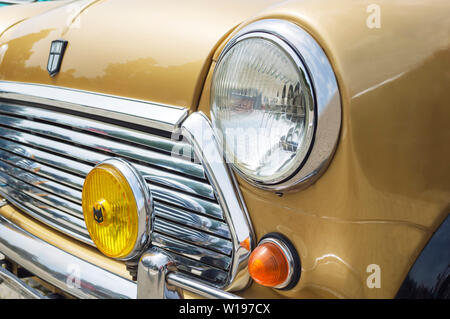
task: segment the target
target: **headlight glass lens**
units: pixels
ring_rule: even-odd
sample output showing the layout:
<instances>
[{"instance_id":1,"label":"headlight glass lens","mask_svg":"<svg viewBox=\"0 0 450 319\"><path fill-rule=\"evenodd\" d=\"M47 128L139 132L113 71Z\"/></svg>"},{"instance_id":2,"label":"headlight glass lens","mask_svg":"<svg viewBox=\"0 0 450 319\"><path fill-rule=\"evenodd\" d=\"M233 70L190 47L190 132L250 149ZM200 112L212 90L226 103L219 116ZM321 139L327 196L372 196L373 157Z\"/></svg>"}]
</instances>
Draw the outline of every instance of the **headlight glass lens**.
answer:
<instances>
[{"instance_id":1,"label":"headlight glass lens","mask_svg":"<svg viewBox=\"0 0 450 319\"><path fill-rule=\"evenodd\" d=\"M108 164L100 164L90 171L85 180L82 193L82 202L84 219L91 238L99 250L106 255L110 257L119 258L126 257L133 249L137 240L138 230L138 215L136 201L132 190L126 179L116 167Z\"/></svg>"},{"instance_id":2,"label":"headlight glass lens","mask_svg":"<svg viewBox=\"0 0 450 319\"><path fill-rule=\"evenodd\" d=\"M306 156L313 137L314 123L314 102L312 88L306 71L301 66L301 60L290 47L270 39L258 37L248 37L237 41L221 55L213 76L211 92L211 107L213 126L217 135L222 139L227 161L231 162L243 175L258 183L271 184L279 183L294 174Z\"/></svg>"}]
</instances>

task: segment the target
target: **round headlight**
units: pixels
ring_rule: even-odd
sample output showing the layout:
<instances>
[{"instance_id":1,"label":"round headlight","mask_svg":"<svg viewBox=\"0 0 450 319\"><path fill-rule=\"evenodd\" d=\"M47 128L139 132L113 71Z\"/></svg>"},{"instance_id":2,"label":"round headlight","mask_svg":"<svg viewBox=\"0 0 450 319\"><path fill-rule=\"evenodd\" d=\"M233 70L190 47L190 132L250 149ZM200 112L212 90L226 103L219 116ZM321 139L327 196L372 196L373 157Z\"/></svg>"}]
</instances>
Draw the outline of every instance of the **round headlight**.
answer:
<instances>
[{"instance_id":1,"label":"round headlight","mask_svg":"<svg viewBox=\"0 0 450 319\"><path fill-rule=\"evenodd\" d=\"M274 189L286 189L299 182L298 173L305 164L311 152L315 139L319 115L314 86L314 78L298 49L305 35L310 38L303 30L289 22L278 20L263 20L243 28L226 46L219 58L213 74L211 90L211 115L213 127L222 144L227 162L231 163L238 173L252 183L262 187ZM324 89L331 89L327 96L337 93L337 86L334 81L334 85ZM337 137L337 132L330 143L333 150ZM328 63L323 51L318 57ZM340 125L340 105L339 111L338 133ZM329 65L325 72L332 69ZM271 25L276 25L272 30Z\"/></svg>"},{"instance_id":2,"label":"round headlight","mask_svg":"<svg viewBox=\"0 0 450 319\"><path fill-rule=\"evenodd\" d=\"M92 240L99 250L107 256L119 259L128 259L133 257L140 251L148 239L150 223L150 216L152 209L150 195L142 179L131 165L123 160L115 159L109 159L97 165L90 171L85 180L82 193L82 204L85 223Z\"/></svg>"},{"instance_id":3,"label":"round headlight","mask_svg":"<svg viewBox=\"0 0 450 319\"><path fill-rule=\"evenodd\" d=\"M301 61L290 48L273 39L259 37L253 34L238 41L224 53L215 71L212 89L212 111L215 127L224 134L224 145L227 157L236 167L240 171L253 180L267 184L273 184L281 181L292 175L307 154L314 133L314 103L313 94L308 74L301 66Z\"/></svg>"}]
</instances>

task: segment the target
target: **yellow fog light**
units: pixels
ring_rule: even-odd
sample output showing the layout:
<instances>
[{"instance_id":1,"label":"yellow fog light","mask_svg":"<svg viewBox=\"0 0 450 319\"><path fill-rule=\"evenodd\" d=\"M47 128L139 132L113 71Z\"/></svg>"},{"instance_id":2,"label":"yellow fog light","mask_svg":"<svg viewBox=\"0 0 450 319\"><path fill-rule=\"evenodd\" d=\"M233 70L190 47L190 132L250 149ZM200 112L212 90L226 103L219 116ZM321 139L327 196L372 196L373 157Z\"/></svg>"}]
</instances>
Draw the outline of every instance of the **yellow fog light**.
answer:
<instances>
[{"instance_id":1,"label":"yellow fog light","mask_svg":"<svg viewBox=\"0 0 450 319\"><path fill-rule=\"evenodd\" d=\"M82 204L85 223L92 240L99 250L107 256L119 259L131 259L141 251L148 241L152 210L152 201L144 181L137 171L126 161L119 159L109 159L97 165L90 171L85 180L82 193Z\"/></svg>"}]
</instances>

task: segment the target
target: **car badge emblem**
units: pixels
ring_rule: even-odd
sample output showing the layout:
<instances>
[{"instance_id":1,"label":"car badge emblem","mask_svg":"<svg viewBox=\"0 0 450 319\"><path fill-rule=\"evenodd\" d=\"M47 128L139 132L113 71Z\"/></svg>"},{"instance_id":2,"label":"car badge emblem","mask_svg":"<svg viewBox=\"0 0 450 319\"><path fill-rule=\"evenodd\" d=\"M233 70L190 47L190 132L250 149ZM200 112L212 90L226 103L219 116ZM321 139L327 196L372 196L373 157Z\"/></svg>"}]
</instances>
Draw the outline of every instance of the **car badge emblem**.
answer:
<instances>
[{"instance_id":1,"label":"car badge emblem","mask_svg":"<svg viewBox=\"0 0 450 319\"><path fill-rule=\"evenodd\" d=\"M52 77L56 75L60 70L61 64L63 57L68 41L60 39L52 41L50 49L50 53L49 55L47 69L49 73Z\"/></svg>"},{"instance_id":2,"label":"car badge emblem","mask_svg":"<svg viewBox=\"0 0 450 319\"><path fill-rule=\"evenodd\" d=\"M103 213L104 207L100 204L101 205L94 206L93 209L93 215L94 219L98 224L102 224L104 222L104 218Z\"/></svg>"}]
</instances>

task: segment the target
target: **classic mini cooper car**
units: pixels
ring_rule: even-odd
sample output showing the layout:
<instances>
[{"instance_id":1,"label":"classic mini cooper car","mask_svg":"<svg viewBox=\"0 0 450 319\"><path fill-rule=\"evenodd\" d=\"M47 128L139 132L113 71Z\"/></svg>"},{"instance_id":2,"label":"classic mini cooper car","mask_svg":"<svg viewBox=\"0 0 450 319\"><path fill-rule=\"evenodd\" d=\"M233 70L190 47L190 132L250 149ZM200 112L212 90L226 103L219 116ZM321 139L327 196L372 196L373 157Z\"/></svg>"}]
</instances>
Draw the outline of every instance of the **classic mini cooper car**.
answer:
<instances>
[{"instance_id":1,"label":"classic mini cooper car","mask_svg":"<svg viewBox=\"0 0 450 319\"><path fill-rule=\"evenodd\" d=\"M146 298L448 298L450 277L450 91L450 2L446 0L303 0L215 1L82 0L42 2L0 8L0 279L25 297Z\"/></svg>"}]
</instances>

